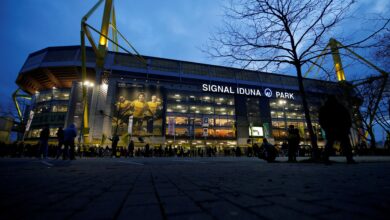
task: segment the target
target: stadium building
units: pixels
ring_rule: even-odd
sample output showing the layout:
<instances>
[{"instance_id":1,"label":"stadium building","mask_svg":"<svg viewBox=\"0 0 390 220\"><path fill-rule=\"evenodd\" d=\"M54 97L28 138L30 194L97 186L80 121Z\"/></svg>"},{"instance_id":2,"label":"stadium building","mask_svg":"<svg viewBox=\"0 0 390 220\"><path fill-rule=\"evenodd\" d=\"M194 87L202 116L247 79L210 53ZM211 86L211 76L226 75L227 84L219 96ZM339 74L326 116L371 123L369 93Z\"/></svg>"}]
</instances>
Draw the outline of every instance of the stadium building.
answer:
<instances>
[{"instance_id":1,"label":"stadium building","mask_svg":"<svg viewBox=\"0 0 390 220\"><path fill-rule=\"evenodd\" d=\"M82 84L87 84L88 126L88 137L81 134L79 140L98 145L111 145L109 140L115 133L121 137L120 145L126 145L131 137L136 141L143 140L154 145L177 144L187 147L215 146L219 148L246 145L249 141L256 142L265 137L278 144L286 139L288 125L293 125L299 129L304 143L309 143L309 136L307 130L296 77L290 76L168 59L144 56L147 65L142 64L133 56L124 53L108 52L105 61L102 83L95 82L95 55L91 48L87 48L87 70L89 82L81 82L81 51L79 46L67 46L63 47L50 47L30 54L22 67L16 81L17 85L32 97L31 106L26 114L28 118L26 127L25 140L37 140L43 125L49 125L51 135L54 139L58 127L65 127L73 123L81 130L84 114ZM328 93L343 94L338 83L311 79L305 79L304 84L306 89L315 132L322 146L323 135L318 123L318 110Z\"/></svg>"}]
</instances>

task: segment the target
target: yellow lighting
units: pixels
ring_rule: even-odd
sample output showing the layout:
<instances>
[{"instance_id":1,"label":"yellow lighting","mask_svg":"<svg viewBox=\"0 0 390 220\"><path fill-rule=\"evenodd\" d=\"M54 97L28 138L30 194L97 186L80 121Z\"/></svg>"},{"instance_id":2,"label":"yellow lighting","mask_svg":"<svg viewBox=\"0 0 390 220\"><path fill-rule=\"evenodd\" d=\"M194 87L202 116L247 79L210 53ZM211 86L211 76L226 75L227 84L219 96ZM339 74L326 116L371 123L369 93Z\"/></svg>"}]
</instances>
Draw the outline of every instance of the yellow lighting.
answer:
<instances>
[{"instance_id":1,"label":"yellow lighting","mask_svg":"<svg viewBox=\"0 0 390 220\"><path fill-rule=\"evenodd\" d=\"M103 46L106 46L107 42L107 39L104 37L102 35L99 41L99 44Z\"/></svg>"},{"instance_id":2,"label":"yellow lighting","mask_svg":"<svg viewBox=\"0 0 390 220\"><path fill-rule=\"evenodd\" d=\"M94 85L94 83L87 80L83 82L83 85L89 87L93 87Z\"/></svg>"}]
</instances>

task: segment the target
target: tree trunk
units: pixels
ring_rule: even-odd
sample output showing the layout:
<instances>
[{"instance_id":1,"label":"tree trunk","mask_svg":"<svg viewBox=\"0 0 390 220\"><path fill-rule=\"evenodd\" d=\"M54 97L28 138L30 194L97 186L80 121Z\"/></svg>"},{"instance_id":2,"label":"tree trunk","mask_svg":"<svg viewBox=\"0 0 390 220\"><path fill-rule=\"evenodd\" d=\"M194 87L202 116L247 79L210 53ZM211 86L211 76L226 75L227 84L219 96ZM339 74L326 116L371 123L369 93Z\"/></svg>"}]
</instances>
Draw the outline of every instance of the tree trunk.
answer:
<instances>
[{"instance_id":1,"label":"tree trunk","mask_svg":"<svg viewBox=\"0 0 390 220\"><path fill-rule=\"evenodd\" d=\"M372 127L370 128L368 128L367 131L370 136L370 149L375 149L376 147L376 140L374 132Z\"/></svg>"},{"instance_id":2,"label":"tree trunk","mask_svg":"<svg viewBox=\"0 0 390 220\"><path fill-rule=\"evenodd\" d=\"M307 102L306 95L304 88L303 81L301 66L300 64L295 64L296 69L298 78L299 89L302 99L302 103L304 111L306 122L308 129L309 132L312 149L312 159L314 160L318 160L319 158L317 141L317 137L313 130L313 128L311 120L309 107Z\"/></svg>"}]
</instances>

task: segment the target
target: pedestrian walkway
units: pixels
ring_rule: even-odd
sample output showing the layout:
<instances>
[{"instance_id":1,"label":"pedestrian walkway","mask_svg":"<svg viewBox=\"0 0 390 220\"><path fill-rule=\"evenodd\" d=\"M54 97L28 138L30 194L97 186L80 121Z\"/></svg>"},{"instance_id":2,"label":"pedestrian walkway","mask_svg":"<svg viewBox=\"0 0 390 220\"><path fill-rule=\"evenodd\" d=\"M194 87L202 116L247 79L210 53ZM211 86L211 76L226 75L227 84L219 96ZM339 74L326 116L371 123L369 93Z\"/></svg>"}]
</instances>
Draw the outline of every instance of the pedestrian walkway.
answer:
<instances>
[{"instance_id":1,"label":"pedestrian walkway","mask_svg":"<svg viewBox=\"0 0 390 220\"><path fill-rule=\"evenodd\" d=\"M256 158L236 158L223 157L219 158L135 158L79 159L75 161L49 160L44 162L34 159L0 159L0 219L154 219L306 219L387 219L390 208L390 157L355 157L359 164L351 165L345 164L345 158L331 158L335 163L331 165L300 163L285 163L283 158L278 158L279 163L267 163Z\"/></svg>"}]
</instances>

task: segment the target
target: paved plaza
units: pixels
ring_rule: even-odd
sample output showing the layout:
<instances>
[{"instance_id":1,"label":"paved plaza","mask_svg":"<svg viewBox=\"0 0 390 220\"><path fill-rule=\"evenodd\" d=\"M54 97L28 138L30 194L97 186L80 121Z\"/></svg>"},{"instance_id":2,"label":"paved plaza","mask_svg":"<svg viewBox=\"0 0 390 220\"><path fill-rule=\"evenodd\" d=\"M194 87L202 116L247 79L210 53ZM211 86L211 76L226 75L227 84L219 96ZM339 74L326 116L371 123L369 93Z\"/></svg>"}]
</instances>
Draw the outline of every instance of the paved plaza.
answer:
<instances>
[{"instance_id":1,"label":"paved plaza","mask_svg":"<svg viewBox=\"0 0 390 220\"><path fill-rule=\"evenodd\" d=\"M337 162L332 165L301 163L286 163L282 157L275 163L267 163L256 158L231 158L227 157L207 158L124 158L108 159L96 158L78 159L74 161L26 159L0 159L0 219L170 219L241 219L354 219L389 219L390 207L390 157L357 157L358 164L348 165L344 163L344 158L331 158Z\"/></svg>"}]
</instances>

